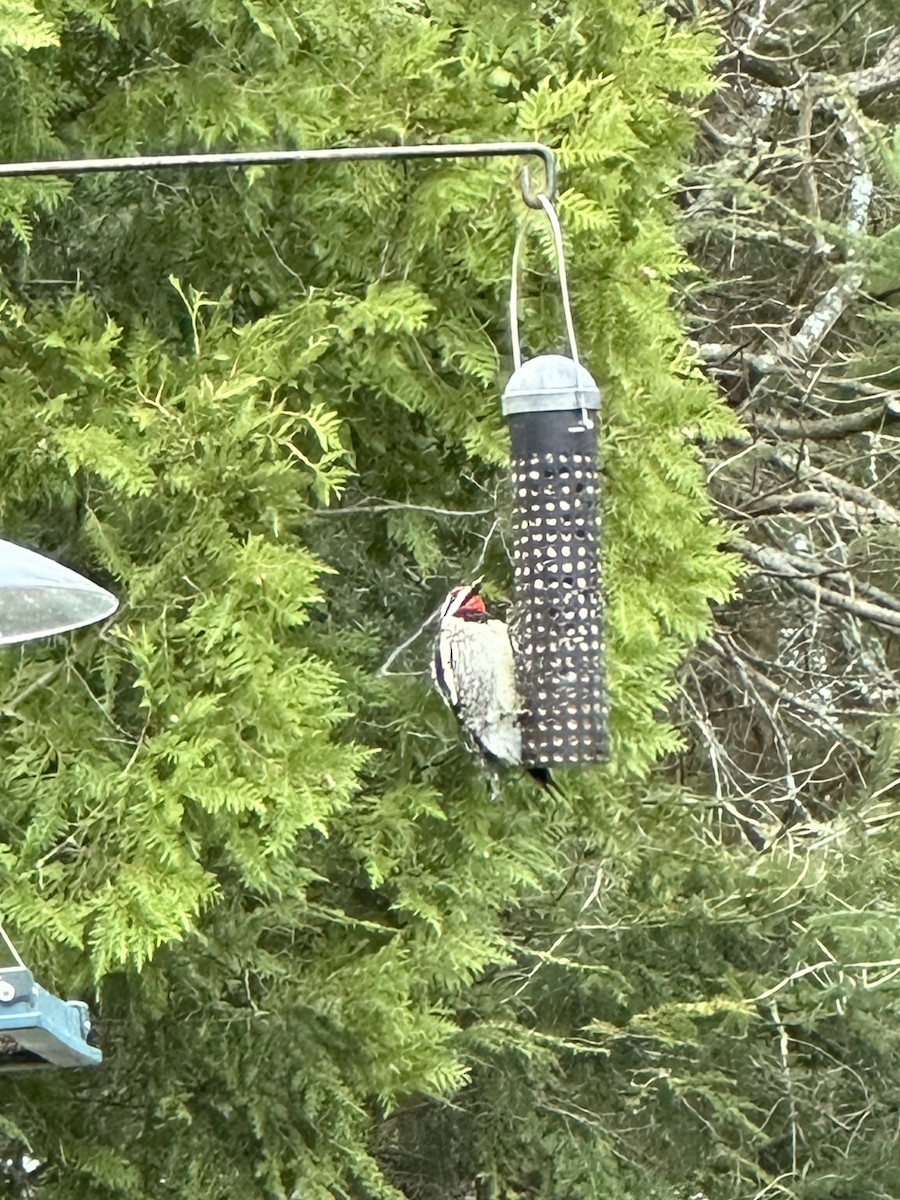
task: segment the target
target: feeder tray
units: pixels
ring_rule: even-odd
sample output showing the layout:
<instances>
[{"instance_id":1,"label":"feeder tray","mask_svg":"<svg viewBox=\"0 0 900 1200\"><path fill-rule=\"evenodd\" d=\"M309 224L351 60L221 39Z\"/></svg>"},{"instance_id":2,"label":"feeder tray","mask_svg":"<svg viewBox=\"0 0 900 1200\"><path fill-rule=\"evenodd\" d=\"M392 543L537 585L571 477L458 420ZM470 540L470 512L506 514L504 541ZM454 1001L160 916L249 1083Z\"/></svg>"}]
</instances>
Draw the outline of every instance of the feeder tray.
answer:
<instances>
[{"instance_id":1,"label":"feeder tray","mask_svg":"<svg viewBox=\"0 0 900 1200\"><path fill-rule=\"evenodd\" d=\"M79 1001L63 1001L36 984L31 971L24 967L0 967L0 1072L11 1072L46 1067L82 1067L99 1065L103 1059L100 1049L89 1044L87 1039L91 1028L87 1005Z\"/></svg>"}]
</instances>

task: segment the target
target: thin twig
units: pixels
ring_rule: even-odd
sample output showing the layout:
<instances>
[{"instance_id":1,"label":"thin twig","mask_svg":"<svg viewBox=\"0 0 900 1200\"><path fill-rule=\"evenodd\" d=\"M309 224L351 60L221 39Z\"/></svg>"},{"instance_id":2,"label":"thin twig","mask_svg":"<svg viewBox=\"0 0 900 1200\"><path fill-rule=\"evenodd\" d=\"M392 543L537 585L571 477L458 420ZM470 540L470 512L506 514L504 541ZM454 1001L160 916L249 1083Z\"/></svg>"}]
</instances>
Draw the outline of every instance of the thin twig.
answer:
<instances>
[{"instance_id":1,"label":"thin twig","mask_svg":"<svg viewBox=\"0 0 900 1200\"><path fill-rule=\"evenodd\" d=\"M788 580L798 591L810 598L869 621L894 629L900 629L900 612L890 610L878 604L870 603L824 587L809 576L800 574L796 563L791 561L792 556L772 548L759 546L744 539L732 539L731 545L747 558L761 568Z\"/></svg>"},{"instance_id":2,"label":"thin twig","mask_svg":"<svg viewBox=\"0 0 900 1200\"><path fill-rule=\"evenodd\" d=\"M414 632L392 651L378 671L379 676L394 674L389 670L392 664L406 650L435 622L440 613L443 601L428 615ZM472 577L477 576L485 560L488 547L493 536L500 524L500 520L496 517L485 537L481 552L470 573Z\"/></svg>"},{"instance_id":3,"label":"thin twig","mask_svg":"<svg viewBox=\"0 0 900 1200\"><path fill-rule=\"evenodd\" d=\"M378 676L385 676L391 674L390 668L394 661L406 650L415 643L420 636L436 621L443 606L443 599L440 604L434 608L413 633L394 649L378 671Z\"/></svg>"},{"instance_id":4,"label":"thin twig","mask_svg":"<svg viewBox=\"0 0 900 1200\"><path fill-rule=\"evenodd\" d=\"M312 509L309 515L315 517L341 517L360 514L376 514L397 511L410 511L426 513L432 515L460 518L471 518L487 515L494 511L492 507L475 510L452 510L426 505L398 502L378 502L371 504L366 504L328 509Z\"/></svg>"}]
</instances>

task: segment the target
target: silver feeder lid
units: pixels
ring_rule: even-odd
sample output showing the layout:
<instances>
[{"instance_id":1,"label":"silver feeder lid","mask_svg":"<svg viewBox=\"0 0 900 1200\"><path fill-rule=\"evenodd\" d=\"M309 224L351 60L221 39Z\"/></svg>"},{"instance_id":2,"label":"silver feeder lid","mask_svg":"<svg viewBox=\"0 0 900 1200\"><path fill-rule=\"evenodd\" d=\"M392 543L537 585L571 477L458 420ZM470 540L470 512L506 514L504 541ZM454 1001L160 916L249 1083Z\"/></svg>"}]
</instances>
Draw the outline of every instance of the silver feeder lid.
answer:
<instances>
[{"instance_id":1,"label":"silver feeder lid","mask_svg":"<svg viewBox=\"0 0 900 1200\"><path fill-rule=\"evenodd\" d=\"M508 382L502 397L502 413L506 416L524 413L573 410L597 410L600 406L600 389L586 368L566 356L553 354L539 356L522 363L515 371Z\"/></svg>"}]
</instances>

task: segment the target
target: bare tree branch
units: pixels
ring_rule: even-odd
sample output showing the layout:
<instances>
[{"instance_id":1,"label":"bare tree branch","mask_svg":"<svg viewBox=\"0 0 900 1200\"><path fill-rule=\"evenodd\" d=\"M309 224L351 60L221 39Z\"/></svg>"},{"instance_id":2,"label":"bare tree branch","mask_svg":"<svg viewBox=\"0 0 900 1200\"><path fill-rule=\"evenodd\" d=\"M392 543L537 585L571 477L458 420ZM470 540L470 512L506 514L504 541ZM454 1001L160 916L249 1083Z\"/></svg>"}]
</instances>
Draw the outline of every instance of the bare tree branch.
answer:
<instances>
[{"instance_id":1,"label":"bare tree branch","mask_svg":"<svg viewBox=\"0 0 900 1200\"><path fill-rule=\"evenodd\" d=\"M850 73L844 77L843 81L853 94L861 101L870 101L900 86L900 34L896 34L888 43L877 63L872 67Z\"/></svg>"},{"instance_id":2,"label":"bare tree branch","mask_svg":"<svg viewBox=\"0 0 900 1200\"><path fill-rule=\"evenodd\" d=\"M781 453L776 452L771 455L769 460L801 481L810 480L820 484L830 492L835 493L854 504L858 509L867 510L873 519L886 524L900 525L900 510L877 496L869 489L856 486L828 471L805 462L798 463L792 462Z\"/></svg>"},{"instance_id":3,"label":"bare tree branch","mask_svg":"<svg viewBox=\"0 0 900 1200\"><path fill-rule=\"evenodd\" d=\"M779 513L799 513L822 510L838 515L844 515L858 522L858 506L852 511L848 511L846 504L841 498L828 491L811 490L803 492L793 492L773 493L758 497L750 497L742 507L752 517L766 516Z\"/></svg>"},{"instance_id":4,"label":"bare tree branch","mask_svg":"<svg viewBox=\"0 0 900 1200\"><path fill-rule=\"evenodd\" d=\"M887 43L877 63L872 66L837 77L821 72L806 73L797 58L778 58L760 53L746 45L736 50L733 55L743 72L768 87L788 91L796 87L806 76L811 83L824 90L835 91L839 87L845 88L861 102L868 103L900 85L900 34Z\"/></svg>"},{"instance_id":5,"label":"bare tree branch","mask_svg":"<svg viewBox=\"0 0 900 1200\"><path fill-rule=\"evenodd\" d=\"M840 439L852 434L878 429L900 418L900 391L876 386L864 380L820 374L818 384L864 397L876 399L880 402L829 417L792 418L778 414L748 414L748 418L758 431L770 437L792 440L826 441ZM710 342L697 347L699 355L705 364L721 374L746 371L751 376L751 386L754 390L761 380L781 375L792 381L796 373L799 382L803 368L771 352L752 352L746 347L726 343ZM800 393L799 385L794 394Z\"/></svg>"},{"instance_id":6,"label":"bare tree branch","mask_svg":"<svg viewBox=\"0 0 900 1200\"><path fill-rule=\"evenodd\" d=\"M893 636L900 632L900 592L893 594L900 567L900 393L895 312L873 308L864 279L889 299L895 272L886 242L862 236L898 225L900 197L891 175L874 169L878 125L890 136L900 96L900 29L876 30L867 13L867 0L853 0L828 17L809 0L789 0L788 6L752 0L716 5L727 46L719 88L708 101L690 185L683 194L687 240L707 282L684 291L701 359L747 427L745 436L703 446L710 491L727 519L745 527L733 544L753 567L740 596L718 611L717 651L700 645L684 670L678 713L691 733L678 767L772 839L772 821L791 820L819 831L863 785L879 733L881 715L896 712L900 697L900 668ZM791 802L801 788L807 816L790 817Z\"/></svg>"},{"instance_id":7,"label":"bare tree branch","mask_svg":"<svg viewBox=\"0 0 900 1200\"><path fill-rule=\"evenodd\" d=\"M730 544L745 557L763 570L773 573L787 580L797 591L815 601L894 630L900 630L900 611L895 611L880 604L874 604L823 586L816 580L798 569L797 556L768 547L759 546L743 538L733 538Z\"/></svg>"},{"instance_id":8,"label":"bare tree branch","mask_svg":"<svg viewBox=\"0 0 900 1200\"><path fill-rule=\"evenodd\" d=\"M844 438L855 433L880 429L887 423L900 419L900 397L893 397L883 404L855 410L851 412L826 418L799 419L766 415L754 416L753 423L756 428L772 437L790 440L830 441Z\"/></svg>"},{"instance_id":9,"label":"bare tree branch","mask_svg":"<svg viewBox=\"0 0 900 1200\"><path fill-rule=\"evenodd\" d=\"M845 229L851 237L866 228L873 194L873 179L868 166L864 130L860 116L851 102L835 97L828 101L829 107L840 117L838 127L853 164L853 175L849 187ZM799 331L785 339L780 349L780 356L803 360L811 358L851 301L856 297L864 277L863 269L859 268L848 272L829 289L805 319Z\"/></svg>"}]
</instances>

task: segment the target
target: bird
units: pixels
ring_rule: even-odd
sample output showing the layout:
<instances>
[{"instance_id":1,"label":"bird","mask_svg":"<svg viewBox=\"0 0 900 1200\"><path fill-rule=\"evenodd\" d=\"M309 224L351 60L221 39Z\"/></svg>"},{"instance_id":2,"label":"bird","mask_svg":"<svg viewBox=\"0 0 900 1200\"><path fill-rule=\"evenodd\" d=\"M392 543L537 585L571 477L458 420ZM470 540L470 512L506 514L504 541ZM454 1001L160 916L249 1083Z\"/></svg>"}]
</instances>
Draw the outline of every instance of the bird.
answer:
<instances>
[{"instance_id":1,"label":"bird","mask_svg":"<svg viewBox=\"0 0 900 1200\"><path fill-rule=\"evenodd\" d=\"M523 704L516 680L514 646L507 624L489 614L479 591L480 583L463 584L451 588L441 606L432 664L432 675L436 688L457 718L470 749L481 757L486 767L493 773L497 768L522 766L522 736L521 719ZM525 766L527 773L549 792L562 794L547 767Z\"/></svg>"}]
</instances>

